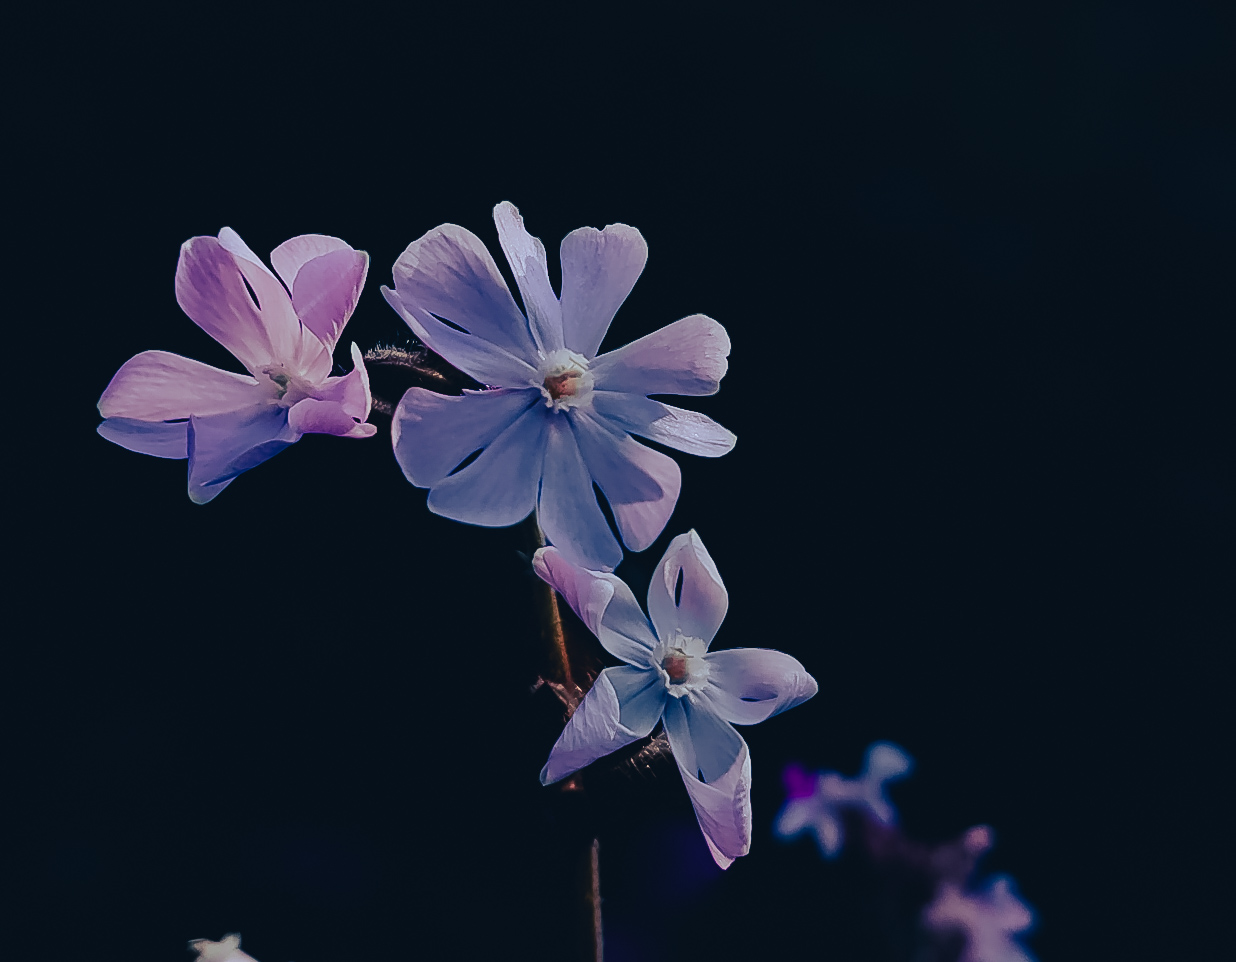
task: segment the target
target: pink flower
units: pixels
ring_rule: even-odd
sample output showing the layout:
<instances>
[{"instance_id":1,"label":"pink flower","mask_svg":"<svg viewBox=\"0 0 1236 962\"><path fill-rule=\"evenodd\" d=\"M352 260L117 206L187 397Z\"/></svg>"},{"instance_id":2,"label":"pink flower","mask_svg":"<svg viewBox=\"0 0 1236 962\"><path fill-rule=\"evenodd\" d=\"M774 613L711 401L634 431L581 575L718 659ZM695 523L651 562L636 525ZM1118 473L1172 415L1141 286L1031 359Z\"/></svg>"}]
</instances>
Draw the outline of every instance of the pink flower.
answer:
<instances>
[{"instance_id":1,"label":"pink flower","mask_svg":"<svg viewBox=\"0 0 1236 962\"><path fill-rule=\"evenodd\" d=\"M732 725L752 725L812 698L818 684L796 659L775 650L749 648L708 651L728 608L728 595L713 562L695 531L675 537L653 576L648 593L648 616L641 610L628 586L613 574L590 571L571 564L557 548L541 548L534 557L535 572L559 592L610 653L628 664L603 670L558 739L540 776L543 784L555 782L650 732L661 721L712 856L723 869L749 850L751 838L750 767L747 745Z\"/></svg>"},{"instance_id":2,"label":"pink flower","mask_svg":"<svg viewBox=\"0 0 1236 962\"><path fill-rule=\"evenodd\" d=\"M283 284L229 227L217 237L194 237L182 245L175 283L177 301L190 318L234 355L250 372L243 376L163 351L145 351L126 362L113 378L97 404L105 420L97 430L104 437L128 449L159 457L189 459L188 496L197 503L209 502L239 474L259 464L310 432L349 437L371 437L377 426L365 423L372 402L360 349L352 344L353 371L344 377L331 377L332 352L361 294L369 257L334 237L301 234L274 249L270 258Z\"/></svg>"},{"instance_id":3,"label":"pink flower","mask_svg":"<svg viewBox=\"0 0 1236 962\"><path fill-rule=\"evenodd\" d=\"M257 962L253 958L239 948L241 939L240 935L235 933L224 936L221 941L217 942L204 939L194 939L189 942L189 950L198 952L196 962Z\"/></svg>"},{"instance_id":4,"label":"pink flower","mask_svg":"<svg viewBox=\"0 0 1236 962\"><path fill-rule=\"evenodd\" d=\"M950 882L941 886L933 902L925 909L923 919L927 927L938 932L958 930L965 934L966 946L957 962L1033 962L1032 958L1014 937L1027 931L1033 926L1034 914L1017 894L1011 880L1006 876L996 876L984 891L966 891Z\"/></svg>"}]
</instances>

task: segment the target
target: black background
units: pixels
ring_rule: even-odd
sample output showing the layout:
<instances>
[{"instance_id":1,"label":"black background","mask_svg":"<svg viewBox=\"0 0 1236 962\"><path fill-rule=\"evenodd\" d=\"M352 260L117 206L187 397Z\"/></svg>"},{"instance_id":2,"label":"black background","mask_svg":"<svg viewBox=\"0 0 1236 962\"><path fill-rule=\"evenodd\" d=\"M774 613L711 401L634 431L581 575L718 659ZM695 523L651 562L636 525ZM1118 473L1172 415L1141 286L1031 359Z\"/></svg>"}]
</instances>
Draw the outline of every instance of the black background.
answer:
<instances>
[{"instance_id":1,"label":"black background","mask_svg":"<svg viewBox=\"0 0 1236 962\"><path fill-rule=\"evenodd\" d=\"M137 456L97 438L95 400L127 357L157 347L238 371L239 365L177 309L172 286L179 243L229 224L261 255L299 232L331 233L372 254L369 282L344 340L406 344L406 329L377 293L405 245L446 220L474 230L497 252L491 206L510 199L551 252L572 228L629 222L649 241L649 263L604 343L608 350L692 312L716 317L732 336L731 368L717 397L688 402L738 433L736 450L716 462L682 455L683 496L661 540L618 570L640 594L670 537L696 527L731 590L719 646L771 646L796 655L821 682L813 702L745 732L754 761L754 850L724 875L712 869L677 776L664 768L601 805L607 959L883 958L854 863L824 864L808 841L781 845L770 834L787 760L854 773L869 741L894 739L919 762L895 795L910 836L940 842L981 821L998 832L986 869L1010 873L1041 921L1029 944L1040 959L1189 958L1225 907L1229 814L1218 791L1227 763L1234 507L1232 349L1236 150L1229 91L1234 25L1227 4L1073 3L1059 6L971 4L665 11L630 6L558 13L454 7L386 16L354 6L262 16L229 7L72 11L10 24L10 96L23 174L8 184L20 215L10 265L10 470L9 792L25 803L10 824L11 908L29 959L182 960L184 940L238 931L260 962L562 956L561 918L569 882L552 852L566 820L535 778L558 731L553 703L528 693L538 667L529 584L517 532L468 528L431 515L390 456L386 418L371 442L308 436L201 508L186 498L184 464Z\"/></svg>"}]
</instances>

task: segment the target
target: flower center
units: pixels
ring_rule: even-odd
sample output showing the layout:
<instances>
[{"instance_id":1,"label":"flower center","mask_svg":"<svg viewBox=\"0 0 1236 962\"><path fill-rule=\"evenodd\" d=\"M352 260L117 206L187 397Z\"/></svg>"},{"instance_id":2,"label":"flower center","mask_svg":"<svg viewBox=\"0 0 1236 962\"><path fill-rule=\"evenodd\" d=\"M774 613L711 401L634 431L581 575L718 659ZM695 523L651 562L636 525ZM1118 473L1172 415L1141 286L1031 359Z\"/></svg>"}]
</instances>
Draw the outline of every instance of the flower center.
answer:
<instances>
[{"instance_id":1,"label":"flower center","mask_svg":"<svg viewBox=\"0 0 1236 962\"><path fill-rule=\"evenodd\" d=\"M561 410L579 405L590 398L593 387L593 377L588 371L587 359L572 351L561 349L551 353L542 360L538 373L541 380L540 389L547 406L554 410Z\"/></svg>"},{"instance_id":2,"label":"flower center","mask_svg":"<svg viewBox=\"0 0 1236 962\"><path fill-rule=\"evenodd\" d=\"M676 634L670 641L658 644L653 653L653 663L659 667L668 692L671 696L681 697L690 691L698 690L706 685L709 674L709 666L703 657L707 646L702 640Z\"/></svg>"},{"instance_id":3,"label":"flower center","mask_svg":"<svg viewBox=\"0 0 1236 962\"><path fill-rule=\"evenodd\" d=\"M304 379L289 371L281 364L273 364L262 369L261 373L269 380L265 384L273 400L283 407L289 407L301 400L312 395L312 386Z\"/></svg>"}]
</instances>

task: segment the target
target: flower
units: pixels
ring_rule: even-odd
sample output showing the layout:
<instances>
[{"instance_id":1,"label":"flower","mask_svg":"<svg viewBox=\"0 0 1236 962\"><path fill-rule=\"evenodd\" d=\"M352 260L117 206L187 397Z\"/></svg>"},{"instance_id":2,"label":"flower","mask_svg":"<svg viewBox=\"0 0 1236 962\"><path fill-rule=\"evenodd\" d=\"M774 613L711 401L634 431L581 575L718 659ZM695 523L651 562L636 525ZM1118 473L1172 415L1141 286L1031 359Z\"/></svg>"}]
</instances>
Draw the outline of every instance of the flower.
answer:
<instances>
[{"instance_id":1,"label":"flower","mask_svg":"<svg viewBox=\"0 0 1236 962\"><path fill-rule=\"evenodd\" d=\"M368 255L331 236L301 234L273 250L271 260L283 285L231 229L225 227L216 237L194 237L182 245L176 276L176 299L186 314L246 366L251 376L235 374L167 352L146 350L127 361L112 379L97 404L105 420L97 430L104 437L127 449L164 458L189 458L188 496L198 504L213 500L237 475L258 465L309 432L370 438L377 426L364 423L372 404L368 379L359 348L352 344L353 371L344 377L330 377L333 350L359 298L368 268Z\"/></svg>"},{"instance_id":2,"label":"flower","mask_svg":"<svg viewBox=\"0 0 1236 962\"><path fill-rule=\"evenodd\" d=\"M858 810L881 824L889 825L896 821L896 813L885 793L885 783L907 775L914 763L899 746L880 741L868 747L863 771L857 778L848 779L834 772L821 772L813 778L797 766L789 766L784 773L788 799L776 821L774 830L781 838L790 838L806 830L814 832L824 858L833 858L840 852L844 839L841 811L848 808Z\"/></svg>"},{"instance_id":3,"label":"flower","mask_svg":"<svg viewBox=\"0 0 1236 962\"><path fill-rule=\"evenodd\" d=\"M406 392L393 417L392 438L396 457L411 484L429 489L428 507L439 515L478 525L507 527L535 511L545 535L572 562L593 569L613 569L623 556L593 493L594 481L610 504L622 541L633 551L645 550L663 530L678 499L681 477L676 461L632 439L632 433L691 454L718 457L732 449L736 436L705 416L650 399L649 394L713 395L726 371L730 342L722 325L704 315L691 315L614 351L596 356L604 334L643 269L648 249L639 231L621 224L575 230L561 242L562 298L551 289L544 246L526 231L516 207L504 201L493 210L500 242L514 274L528 315L521 313L484 245L474 234L453 224L441 225L410 245L393 267L395 289L381 288L385 297L427 347L479 382L497 388L448 398L417 387ZM483 448L476 461L455 472L460 463Z\"/></svg>"},{"instance_id":4,"label":"flower","mask_svg":"<svg viewBox=\"0 0 1236 962\"><path fill-rule=\"evenodd\" d=\"M926 928L939 932L959 930L965 934L966 946L957 962L1033 962L1032 958L1011 936L1028 931L1035 921L1032 911L1016 894L1012 881L1006 876L995 876L984 891L965 891L955 884L947 883L941 886L934 899L924 911L923 920Z\"/></svg>"},{"instance_id":5,"label":"flower","mask_svg":"<svg viewBox=\"0 0 1236 962\"><path fill-rule=\"evenodd\" d=\"M197 962L257 962L252 957L239 949L241 938L239 934L233 933L224 936L223 940L218 942L202 939L191 940L188 945L189 949L198 953Z\"/></svg>"},{"instance_id":6,"label":"flower","mask_svg":"<svg viewBox=\"0 0 1236 962\"><path fill-rule=\"evenodd\" d=\"M750 766L747 746L732 724L753 724L810 699L818 690L817 683L796 659L777 651L752 648L707 651L728 609L728 595L714 564L697 534L692 531L674 538L655 572L648 593L649 621L626 584L611 573L594 572L572 565L556 547L541 548L534 557L535 572L563 596L609 652L628 665L604 669L568 722L540 775L543 785L558 781L602 756L648 734L661 721L712 856L723 869L749 850L751 837Z\"/></svg>"}]
</instances>

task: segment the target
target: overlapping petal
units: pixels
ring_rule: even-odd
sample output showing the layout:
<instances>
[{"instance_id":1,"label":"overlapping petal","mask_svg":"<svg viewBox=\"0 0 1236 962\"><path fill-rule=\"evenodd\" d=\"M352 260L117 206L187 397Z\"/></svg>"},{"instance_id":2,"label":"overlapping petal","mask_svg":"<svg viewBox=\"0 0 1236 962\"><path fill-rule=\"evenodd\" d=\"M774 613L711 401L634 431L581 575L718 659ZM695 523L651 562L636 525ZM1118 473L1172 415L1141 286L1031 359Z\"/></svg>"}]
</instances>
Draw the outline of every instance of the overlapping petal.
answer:
<instances>
[{"instance_id":1,"label":"overlapping petal","mask_svg":"<svg viewBox=\"0 0 1236 962\"><path fill-rule=\"evenodd\" d=\"M150 421L185 419L192 415L207 416L226 412L253 404L258 398L258 383L254 378L222 370L201 362L163 351L145 351L128 360L114 376L98 402L99 413L106 418L117 417Z\"/></svg>"},{"instance_id":2,"label":"overlapping petal","mask_svg":"<svg viewBox=\"0 0 1236 962\"><path fill-rule=\"evenodd\" d=\"M655 394L708 395L717 393L721 379L727 371L730 340L723 326L711 318L697 314L674 322L625 346L596 358L591 368L598 390L645 395Z\"/></svg>"},{"instance_id":3,"label":"overlapping petal","mask_svg":"<svg viewBox=\"0 0 1236 962\"><path fill-rule=\"evenodd\" d=\"M549 759L540 774L541 783L547 785L560 780L598 759L634 741L647 733L636 733L622 724L619 698L609 675L603 671L571 717L551 751Z\"/></svg>"},{"instance_id":4,"label":"overlapping petal","mask_svg":"<svg viewBox=\"0 0 1236 962\"><path fill-rule=\"evenodd\" d=\"M561 312L565 346L590 359L594 357L618 309L628 296L645 265L647 258L647 245L639 231L624 224L610 224L603 230L587 227L573 231L563 239L560 249L562 276Z\"/></svg>"},{"instance_id":5,"label":"overlapping petal","mask_svg":"<svg viewBox=\"0 0 1236 962\"><path fill-rule=\"evenodd\" d=\"M188 419L176 422L150 421L120 417L111 417L100 424L96 430L102 437L130 451L168 459L183 459L188 457Z\"/></svg>"},{"instance_id":6,"label":"overlapping petal","mask_svg":"<svg viewBox=\"0 0 1236 962\"><path fill-rule=\"evenodd\" d=\"M740 648L711 652L703 657L709 666L709 685L701 694L720 718L735 724L755 724L806 701L818 692L818 683L795 658L778 651L752 648Z\"/></svg>"},{"instance_id":7,"label":"overlapping petal","mask_svg":"<svg viewBox=\"0 0 1236 962\"><path fill-rule=\"evenodd\" d=\"M548 417L546 423L548 441L545 454L540 496L537 503L539 523L549 541L558 547L569 560L586 568L611 570L622 561L622 550L603 515L592 487L592 478L580 452L577 440L569 422L563 417Z\"/></svg>"},{"instance_id":8,"label":"overlapping petal","mask_svg":"<svg viewBox=\"0 0 1236 962\"><path fill-rule=\"evenodd\" d=\"M265 461L299 439L300 435L289 427L287 409L265 402L249 408L201 418L191 417L189 422L187 451L189 462L189 497L197 503L207 503L219 494L235 477Z\"/></svg>"},{"instance_id":9,"label":"overlapping petal","mask_svg":"<svg viewBox=\"0 0 1236 962\"><path fill-rule=\"evenodd\" d=\"M328 378L315 392L314 396L300 401L289 410L289 423L293 430L303 433L324 433L350 437L371 437L377 432L376 425L365 423L371 409L372 401L367 371L359 347L354 343L350 346L354 369L345 376Z\"/></svg>"},{"instance_id":10,"label":"overlapping petal","mask_svg":"<svg viewBox=\"0 0 1236 962\"><path fill-rule=\"evenodd\" d=\"M668 639L678 634L701 639L709 645L728 611L728 594L714 563L697 534L692 530L673 539L651 580L648 592L648 611L659 638Z\"/></svg>"},{"instance_id":11,"label":"overlapping petal","mask_svg":"<svg viewBox=\"0 0 1236 962\"><path fill-rule=\"evenodd\" d=\"M511 268L525 306L532 335L539 349L546 353L560 349L564 346L561 308L550 282L545 248L539 239L529 234L517 209L507 201L495 206L494 216L501 246Z\"/></svg>"},{"instance_id":12,"label":"overlapping petal","mask_svg":"<svg viewBox=\"0 0 1236 962\"><path fill-rule=\"evenodd\" d=\"M322 343L328 352L333 351L347 322L355 309L366 279L369 262L368 254L348 247L313 258L301 265L290 288L292 292L292 305L301 321Z\"/></svg>"},{"instance_id":13,"label":"overlapping petal","mask_svg":"<svg viewBox=\"0 0 1236 962\"><path fill-rule=\"evenodd\" d=\"M706 457L718 457L729 452L737 441L735 435L707 416L660 402L642 395L596 390L593 395L593 406L597 414L623 430L649 439L684 452Z\"/></svg>"}]
</instances>

